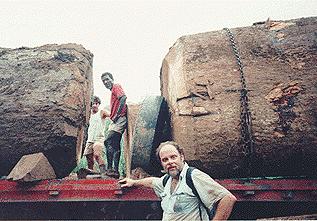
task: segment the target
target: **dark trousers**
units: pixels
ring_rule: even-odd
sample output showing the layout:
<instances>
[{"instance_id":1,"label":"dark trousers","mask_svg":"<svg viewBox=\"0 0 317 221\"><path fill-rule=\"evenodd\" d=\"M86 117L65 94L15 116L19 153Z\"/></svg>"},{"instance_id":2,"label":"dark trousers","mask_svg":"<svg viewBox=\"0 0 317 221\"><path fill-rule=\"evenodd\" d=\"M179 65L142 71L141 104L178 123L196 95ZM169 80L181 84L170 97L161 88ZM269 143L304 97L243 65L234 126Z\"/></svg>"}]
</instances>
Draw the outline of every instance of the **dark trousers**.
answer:
<instances>
[{"instance_id":1,"label":"dark trousers","mask_svg":"<svg viewBox=\"0 0 317 221\"><path fill-rule=\"evenodd\" d=\"M106 148L107 158L107 169L112 169L112 165L114 164L113 170L114 169L117 173L118 171L119 163L121 150L120 146L120 142L122 137L122 134L118 132L110 130L108 135L104 143Z\"/></svg>"}]
</instances>

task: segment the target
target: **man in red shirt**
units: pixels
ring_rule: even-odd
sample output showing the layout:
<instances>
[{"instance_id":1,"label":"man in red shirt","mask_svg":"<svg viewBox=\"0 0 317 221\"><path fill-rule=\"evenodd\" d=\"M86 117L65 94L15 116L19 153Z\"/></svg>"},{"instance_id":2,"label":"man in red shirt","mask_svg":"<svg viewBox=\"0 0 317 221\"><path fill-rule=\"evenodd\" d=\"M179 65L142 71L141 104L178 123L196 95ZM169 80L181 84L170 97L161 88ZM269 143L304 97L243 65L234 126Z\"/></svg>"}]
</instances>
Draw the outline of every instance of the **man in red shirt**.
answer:
<instances>
[{"instance_id":1,"label":"man in red shirt","mask_svg":"<svg viewBox=\"0 0 317 221\"><path fill-rule=\"evenodd\" d=\"M102 74L101 79L106 88L111 91L110 110L110 116L109 116L112 121L111 125L109 127L109 132L107 137L104 143L106 148L107 156L107 169L106 174L115 178L119 178L119 172L118 170L121 151L120 148L120 143L123 133L127 126L127 113L126 96L120 84L114 84L114 79L111 73L106 72Z\"/></svg>"}]
</instances>

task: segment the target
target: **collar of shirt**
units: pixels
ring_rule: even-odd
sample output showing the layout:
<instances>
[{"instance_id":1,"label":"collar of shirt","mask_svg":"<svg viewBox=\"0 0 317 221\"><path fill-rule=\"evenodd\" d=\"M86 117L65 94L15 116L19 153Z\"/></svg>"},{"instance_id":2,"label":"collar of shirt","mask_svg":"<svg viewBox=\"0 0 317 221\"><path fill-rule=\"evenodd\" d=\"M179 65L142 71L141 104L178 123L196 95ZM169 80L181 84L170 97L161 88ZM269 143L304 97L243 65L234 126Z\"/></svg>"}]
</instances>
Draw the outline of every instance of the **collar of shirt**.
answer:
<instances>
[{"instance_id":1,"label":"collar of shirt","mask_svg":"<svg viewBox=\"0 0 317 221\"><path fill-rule=\"evenodd\" d=\"M182 182L183 182L184 178L186 179L186 174L189 167L187 163L185 162L184 161L184 165L182 170L179 176L179 182L177 184L173 193L170 193L170 190L172 179L169 179L169 180L166 186L165 185L166 191L167 192L169 196L170 195L177 193L177 191ZM185 184L181 185L184 186L184 185Z\"/></svg>"},{"instance_id":2,"label":"collar of shirt","mask_svg":"<svg viewBox=\"0 0 317 221\"><path fill-rule=\"evenodd\" d=\"M186 179L186 174L189 167L187 163L185 162L184 161L184 165L182 170L180 174L180 180L183 180L184 176Z\"/></svg>"}]
</instances>

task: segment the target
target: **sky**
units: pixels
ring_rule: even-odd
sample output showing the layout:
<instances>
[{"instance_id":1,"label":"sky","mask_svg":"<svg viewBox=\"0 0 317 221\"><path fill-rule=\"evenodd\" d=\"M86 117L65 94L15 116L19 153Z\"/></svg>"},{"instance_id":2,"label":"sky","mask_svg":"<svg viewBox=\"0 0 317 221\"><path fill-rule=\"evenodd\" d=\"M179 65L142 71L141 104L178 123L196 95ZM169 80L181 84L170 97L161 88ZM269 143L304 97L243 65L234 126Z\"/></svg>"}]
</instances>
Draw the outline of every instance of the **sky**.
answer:
<instances>
[{"instance_id":1,"label":"sky","mask_svg":"<svg viewBox=\"0 0 317 221\"><path fill-rule=\"evenodd\" d=\"M121 84L127 96L129 103L140 103L146 96L155 95L160 95L160 70L162 62L169 49L181 36L220 30L226 27L230 28L250 26L255 22L264 21L268 18L275 20L285 20L306 17L317 16L317 0L223 0L219 1L205 0L87 0L0 0L0 7L0 47L8 48L29 47L36 47L49 44L78 43L94 54L93 69L93 77L94 93L102 99L102 104L109 105L110 91L103 86L100 77L103 72L110 72L114 75L115 83Z\"/></svg>"}]
</instances>

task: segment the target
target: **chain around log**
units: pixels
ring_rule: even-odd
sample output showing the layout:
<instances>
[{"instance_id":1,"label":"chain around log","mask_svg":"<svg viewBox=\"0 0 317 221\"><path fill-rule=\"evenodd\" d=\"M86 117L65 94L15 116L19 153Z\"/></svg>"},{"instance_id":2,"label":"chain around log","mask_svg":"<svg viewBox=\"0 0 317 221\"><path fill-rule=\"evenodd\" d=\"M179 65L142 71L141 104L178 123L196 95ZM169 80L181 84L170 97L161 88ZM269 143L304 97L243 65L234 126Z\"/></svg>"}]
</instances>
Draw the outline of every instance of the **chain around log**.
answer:
<instances>
[{"instance_id":1,"label":"chain around log","mask_svg":"<svg viewBox=\"0 0 317 221\"><path fill-rule=\"evenodd\" d=\"M223 28L227 33L233 51L236 59L236 61L239 67L240 73L241 88L240 93L240 107L241 111L240 115L241 127L241 139L243 147L243 148L248 159L248 169L250 170L252 166L253 159L255 152L254 147L254 143L252 135L251 113L250 112L248 102L248 91L246 87L246 83L243 68L243 64L240 57L238 48L237 48L233 33L227 28Z\"/></svg>"}]
</instances>

